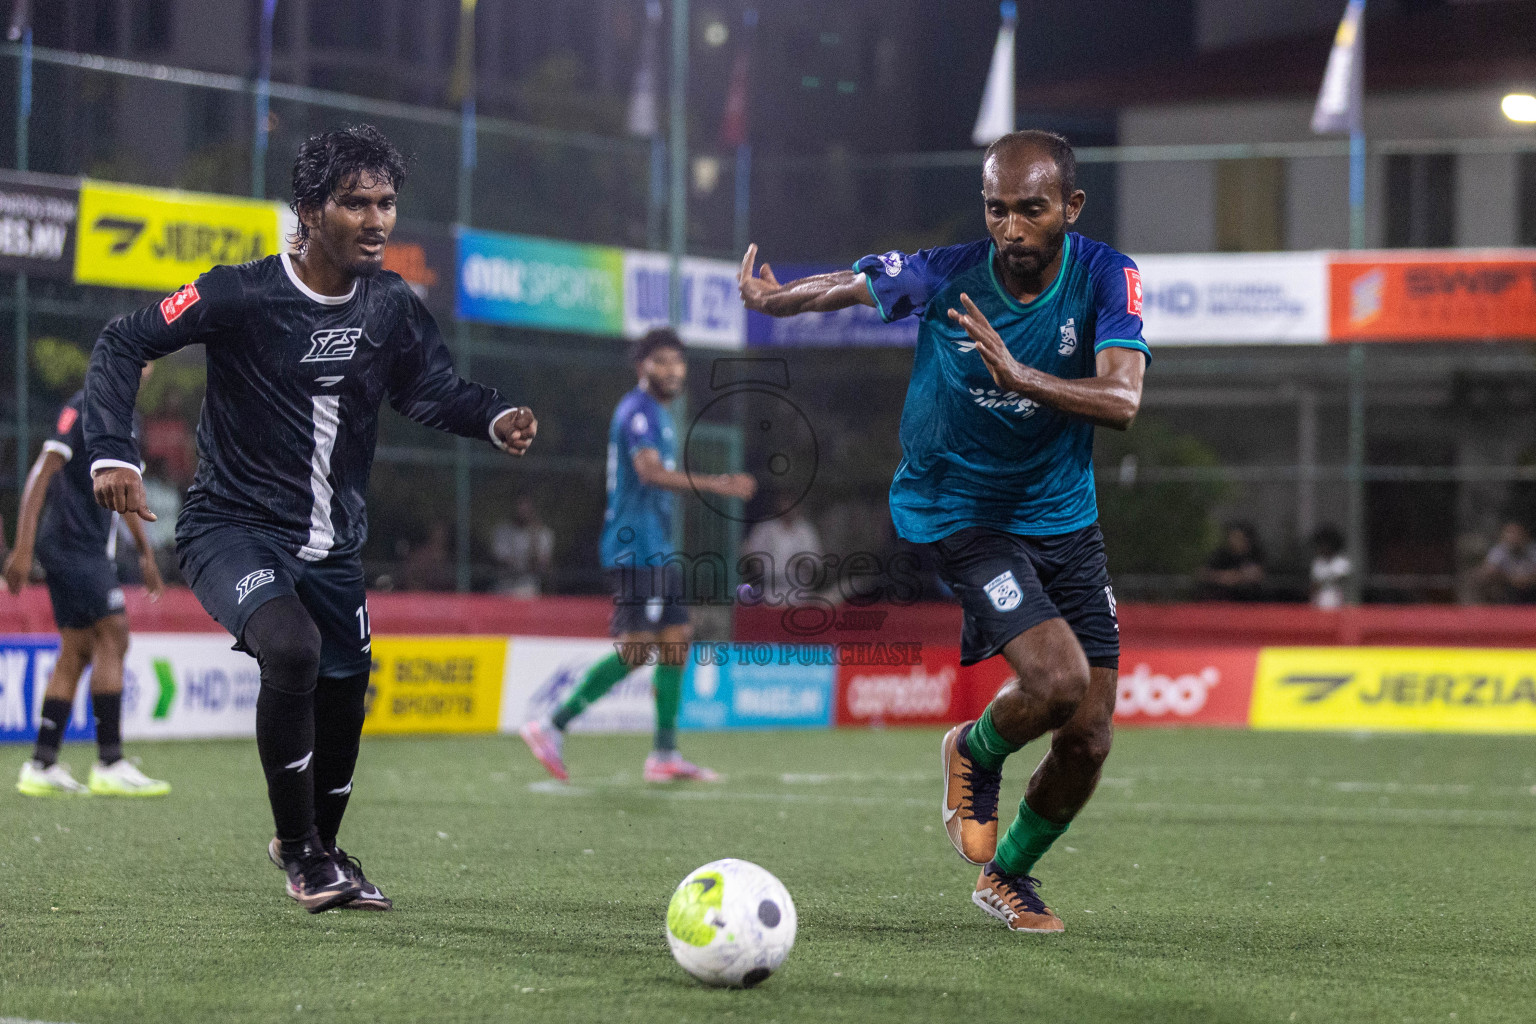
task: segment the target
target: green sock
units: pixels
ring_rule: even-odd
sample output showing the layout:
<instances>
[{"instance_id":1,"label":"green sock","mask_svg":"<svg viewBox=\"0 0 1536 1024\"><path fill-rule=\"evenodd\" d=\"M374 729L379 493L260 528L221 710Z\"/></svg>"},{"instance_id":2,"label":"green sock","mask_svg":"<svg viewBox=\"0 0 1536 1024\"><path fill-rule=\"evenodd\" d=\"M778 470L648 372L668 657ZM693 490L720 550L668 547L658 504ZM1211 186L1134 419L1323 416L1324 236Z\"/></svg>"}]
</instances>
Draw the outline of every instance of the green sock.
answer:
<instances>
[{"instance_id":1,"label":"green sock","mask_svg":"<svg viewBox=\"0 0 1536 1024\"><path fill-rule=\"evenodd\" d=\"M999 869L1010 875L1026 875L1062 833L1066 831L1070 823L1055 823L1040 816L1029 807L1026 801L1021 800L1018 815L998 844L993 861Z\"/></svg>"},{"instance_id":2,"label":"green sock","mask_svg":"<svg viewBox=\"0 0 1536 1024\"><path fill-rule=\"evenodd\" d=\"M656 751L671 751L676 749L676 725L681 699L683 668L676 665L658 664L654 670L653 681L656 705L656 725L654 747Z\"/></svg>"},{"instance_id":3,"label":"green sock","mask_svg":"<svg viewBox=\"0 0 1536 1024\"><path fill-rule=\"evenodd\" d=\"M589 669L564 703L552 717L551 722L557 729L564 730L570 722L630 673L630 668L616 652L600 660Z\"/></svg>"},{"instance_id":4,"label":"green sock","mask_svg":"<svg viewBox=\"0 0 1536 1024\"><path fill-rule=\"evenodd\" d=\"M1024 745L1012 743L1001 736L994 726L989 706L966 735L965 743L971 759L982 768L992 771L1000 771L1006 758Z\"/></svg>"}]
</instances>

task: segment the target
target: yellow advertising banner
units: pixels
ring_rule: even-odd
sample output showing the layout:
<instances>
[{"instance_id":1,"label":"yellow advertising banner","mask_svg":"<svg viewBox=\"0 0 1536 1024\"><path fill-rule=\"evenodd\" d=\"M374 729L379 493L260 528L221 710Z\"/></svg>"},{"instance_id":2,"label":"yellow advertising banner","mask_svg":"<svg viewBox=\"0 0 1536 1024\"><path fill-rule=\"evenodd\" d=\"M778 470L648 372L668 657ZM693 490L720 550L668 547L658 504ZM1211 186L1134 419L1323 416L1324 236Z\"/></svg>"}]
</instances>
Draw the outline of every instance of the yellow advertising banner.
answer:
<instances>
[{"instance_id":1,"label":"yellow advertising banner","mask_svg":"<svg viewBox=\"0 0 1536 1024\"><path fill-rule=\"evenodd\" d=\"M368 692L365 734L429 733L494 733L498 729L502 684L508 644L507 637L479 636L374 636L372 645L373 665Z\"/></svg>"},{"instance_id":2,"label":"yellow advertising banner","mask_svg":"<svg viewBox=\"0 0 1536 1024\"><path fill-rule=\"evenodd\" d=\"M1536 733L1536 650L1499 649L1358 647L1264 648L1259 654L1249 724L1258 729L1411 731L1473 733Z\"/></svg>"},{"instance_id":3,"label":"yellow advertising banner","mask_svg":"<svg viewBox=\"0 0 1536 1024\"><path fill-rule=\"evenodd\" d=\"M185 284L215 265L243 263L281 251L279 205L272 202L121 185L87 180L81 186L74 278L78 283L168 292Z\"/></svg>"}]
</instances>

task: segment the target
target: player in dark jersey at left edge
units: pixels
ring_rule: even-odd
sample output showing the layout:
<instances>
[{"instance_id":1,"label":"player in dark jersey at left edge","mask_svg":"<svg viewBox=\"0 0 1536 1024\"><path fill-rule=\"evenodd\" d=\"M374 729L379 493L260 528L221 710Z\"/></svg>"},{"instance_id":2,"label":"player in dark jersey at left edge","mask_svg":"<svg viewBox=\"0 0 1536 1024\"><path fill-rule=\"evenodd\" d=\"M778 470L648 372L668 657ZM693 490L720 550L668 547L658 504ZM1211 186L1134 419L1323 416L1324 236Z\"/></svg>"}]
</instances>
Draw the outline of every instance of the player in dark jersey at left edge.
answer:
<instances>
[{"instance_id":1,"label":"player in dark jersey at left edge","mask_svg":"<svg viewBox=\"0 0 1536 1024\"><path fill-rule=\"evenodd\" d=\"M96 500L109 509L150 519L131 424L141 365L194 343L204 345L208 370L206 395L197 432L199 466L176 527L180 570L203 605L261 665L255 731L277 832L267 853L286 874L287 893L313 913L335 906L384 910L392 905L335 842L351 791L370 672L371 643L360 553L367 533L365 501L382 399L418 423L467 437L480 437L515 456L526 452L538 428L530 410L505 402L495 390L458 378L434 319L398 274L381 270L385 246L396 219L396 196L404 181L404 159L390 142L369 126L315 135L301 146L293 173L297 251L233 267L217 266L165 300L106 326L95 348L87 375L84 420Z\"/></svg>"}]
</instances>

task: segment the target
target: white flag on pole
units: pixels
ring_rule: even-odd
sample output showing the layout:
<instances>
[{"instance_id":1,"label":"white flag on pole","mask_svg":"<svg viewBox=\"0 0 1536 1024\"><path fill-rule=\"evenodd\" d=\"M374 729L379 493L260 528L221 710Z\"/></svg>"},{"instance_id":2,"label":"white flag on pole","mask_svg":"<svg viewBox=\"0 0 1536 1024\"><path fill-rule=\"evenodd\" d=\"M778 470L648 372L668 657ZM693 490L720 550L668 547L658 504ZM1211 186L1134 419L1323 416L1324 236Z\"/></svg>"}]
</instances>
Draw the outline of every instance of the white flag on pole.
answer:
<instances>
[{"instance_id":1,"label":"white flag on pole","mask_svg":"<svg viewBox=\"0 0 1536 1024\"><path fill-rule=\"evenodd\" d=\"M1313 133L1341 133L1359 131L1362 125L1363 106L1364 18L1365 0L1350 0L1337 30L1311 123Z\"/></svg>"},{"instance_id":2,"label":"white flag on pole","mask_svg":"<svg viewBox=\"0 0 1536 1024\"><path fill-rule=\"evenodd\" d=\"M626 122L628 134L643 137L655 137L659 130L657 107L657 83L659 36L662 14L661 0L650 0L647 4L647 20L643 30L641 61L636 71Z\"/></svg>"},{"instance_id":3,"label":"white flag on pole","mask_svg":"<svg viewBox=\"0 0 1536 1024\"><path fill-rule=\"evenodd\" d=\"M1016 4L1011 0L1006 0L1001 5L1002 23L996 40L987 81L972 136L973 142L979 146L986 146L1015 129L1015 86L1014 63Z\"/></svg>"}]
</instances>

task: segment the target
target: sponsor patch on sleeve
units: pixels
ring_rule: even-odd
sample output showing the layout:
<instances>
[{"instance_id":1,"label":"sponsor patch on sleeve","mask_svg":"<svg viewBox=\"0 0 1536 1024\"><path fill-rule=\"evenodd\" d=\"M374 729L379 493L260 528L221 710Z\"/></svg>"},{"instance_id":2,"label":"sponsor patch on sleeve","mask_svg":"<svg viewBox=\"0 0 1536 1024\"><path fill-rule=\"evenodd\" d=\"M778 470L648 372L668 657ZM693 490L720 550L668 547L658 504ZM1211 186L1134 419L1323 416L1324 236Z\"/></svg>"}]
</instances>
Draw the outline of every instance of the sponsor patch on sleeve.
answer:
<instances>
[{"instance_id":1,"label":"sponsor patch on sleeve","mask_svg":"<svg viewBox=\"0 0 1536 1024\"><path fill-rule=\"evenodd\" d=\"M78 418L78 410L71 406L67 406L60 411L56 426L56 433L60 435L68 434Z\"/></svg>"},{"instance_id":2,"label":"sponsor patch on sleeve","mask_svg":"<svg viewBox=\"0 0 1536 1024\"><path fill-rule=\"evenodd\" d=\"M194 283L189 283L173 294L162 300L159 307L163 317L167 325L171 324L193 305L200 301L200 295Z\"/></svg>"},{"instance_id":3,"label":"sponsor patch on sleeve","mask_svg":"<svg viewBox=\"0 0 1536 1024\"><path fill-rule=\"evenodd\" d=\"M1129 314L1139 317L1143 316L1143 292L1139 269L1128 267L1123 269L1126 277L1127 295L1127 310Z\"/></svg>"}]
</instances>

